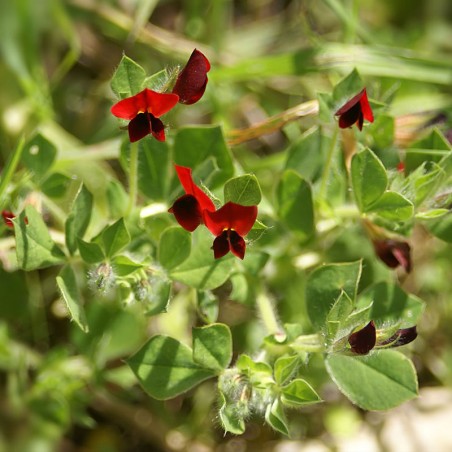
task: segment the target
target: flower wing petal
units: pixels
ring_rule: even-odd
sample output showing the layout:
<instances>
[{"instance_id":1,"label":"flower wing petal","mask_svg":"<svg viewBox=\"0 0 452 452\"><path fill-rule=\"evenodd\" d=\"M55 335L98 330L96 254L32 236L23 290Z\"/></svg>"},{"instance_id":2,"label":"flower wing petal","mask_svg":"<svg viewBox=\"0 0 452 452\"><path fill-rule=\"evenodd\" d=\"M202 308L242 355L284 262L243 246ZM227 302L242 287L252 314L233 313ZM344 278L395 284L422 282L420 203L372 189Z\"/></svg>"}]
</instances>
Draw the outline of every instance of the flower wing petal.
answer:
<instances>
[{"instance_id":1,"label":"flower wing petal","mask_svg":"<svg viewBox=\"0 0 452 452\"><path fill-rule=\"evenodd\" d=\"M351 109L354 106L360 102L361 98L365 95L366 91L365 87L364 89L357 94L336 111L335 116L339 116L345 113Z\"/></svg>"},{"instance_id":2,"label":"flower wing petal","mask_svg":"<svg viewBox=\"0 0 452 452\"><path fill-rule=\"evenodd\" d=\"M130 142L134 142L138 141L150 133L151 133L151 124L147 113L140 113L128 123L128 130Z\"/></svg>"},{"instance_id":3,"label":"flower wing petal","mask_svg":"<svg viewBox=\"0 0 452 452\"><path fill-rule=\"evenodd\" d=\"M151 128L151 132L154 137L159 141L165 141L165 127L161 120L157 118L156 118L151 114L149 114L150 118Z\"/></svg>"},{"instance_id":4,"label":"flower wing petal","mask_svg":"<svg viewBox=\"0 0 452 452\"><path fill-rule=\"evenodd\" d=\"M232 253L236 256L243 260L244 259L246 246L245 241L236 231L229 231L229 246Z\"/></svg>"},{"instance_id":5,"label":"flower wing petal","mask_svg":"<svg viewBox=\"0 0 452 452\"><path fill-rule=\"evenodd\" d=\"M365 327L357 331L349 336L348 341L350 345L352 351L357 354L364 355L368 353L375 347L376 341L376 331L374 322L370 321Z\"/></svg>"},{"instance_id":6,"label":"flower wing petal","mask_svg":"<svg viewBox=\"0 0 452 452\"><path fill-rule=\"evenodd\" d=\"M230 249L230 246L228 238L228 231L224 231L217 237L216 237L213 243L212 249L214 250L214 258L217 259L222 257L228 253Z\"/></svg>"}]
</instances>

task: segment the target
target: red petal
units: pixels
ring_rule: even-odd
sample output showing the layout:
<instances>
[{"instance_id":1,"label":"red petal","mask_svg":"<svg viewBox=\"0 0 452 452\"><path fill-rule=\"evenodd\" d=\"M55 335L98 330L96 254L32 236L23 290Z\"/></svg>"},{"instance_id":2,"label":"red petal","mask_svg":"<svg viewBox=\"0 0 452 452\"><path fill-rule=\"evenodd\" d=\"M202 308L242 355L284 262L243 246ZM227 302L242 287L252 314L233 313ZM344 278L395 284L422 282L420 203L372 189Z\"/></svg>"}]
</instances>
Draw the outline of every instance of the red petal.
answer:
<instances>
[{"instance_id":1,"label":"red petal","mask_svg":"<svg viewBox=\"0 0 452 452\"><path fill-rule=\"evenodd\" d=\"M380 239L373 242L373 244L377 255L389 268L395 268L401 265L407 273L411 271L411 256L410 252L411 250L410 246L407 242L390 239Z\"/></svg>"},{"instance_id":2,"label":"red petal","mask_svg":"<svg viewBox=\"0 0 452 452\"><path fill-rule=\"evenodd\" d=\"M139 113L147 112L147 103L146 96L144 90L134 96L124 99L120 101L111 107L111 113L117 117L128 120L135 118Z\"/></svg>"},{"instance_id":3,"label":"red petal","mask_svg":"<svg viewBox=\"0 0 452 452\"><path fill-rule=\"evenodd\" d=\"M194 183L192 176L192 172L191 168L175 165L175 168L179 179L186 193L194 196L197 200L200 206L201 210L215 211L215 206L209 196Z\"/></svg>"},{"instance_id":4,"label":"red petal","mask_svg":"<svg viewBox=\"0 0 452 452\"><path fill-rule=\"evenodd\" d=\"M147 88L143 91L146 97L147 111L157 118L161 116L171 110L178 102L179 98L176 94L166 93L159 93Z\"/></svg>"},{"instance_id":5,"label":"red petal","mask_svg":"<svg viewBox=\"0 0 452 452\"><path fill-rule=\"evenodd\" d=\"M187 194L177 199L169 211L174 214L176 219L181 226L188 231L193 232L202 222L202 216L199 204L195 197L191 194Z\"/></svg>"},{"instance_id":6,"label":"red petal","mask_svg":"<svg viewBox=\"0 0 452 452\"><path fill-rule=\"evenodd\" d=\"M240 236L244 237L251 229L257 217L257 206L244 206L229 202L218 210L213 212L207 211L204 212L204 221L208 229L216 236L220 235L224 229L234 229Z\"/></svg>"},{"instance_id":7,"label":"red petal","mask_svg":"<svg viewBox=\"0 0 452 452\"><path fill-rule=\"evenodd\" d=\"M134 118L129 122L128 129L129 136L130 142L135 142L141 139L150 133L151 133L151 126L149 117L149 113L140 113Z\"/></svg>"},{"instance_id":8,"label":"red petal","mask_svg":"<svg viewBox=\"0 0 452 452\"><path fill-rule=\"evenodd\" d=\"M2 213L2 215L5 225L10 228L13 228L14 226L12 220L17 216L12 212L7 210L3 210Z\"/></svg>"},{"instance_id":9,"label":"red petal","mask_svg":"<svg viewBox=\"0 0 452 452\"><path fill-rule=\"evenodd\" d=\"M364 119L370 122L373 122L374 120L373 112L372 111L367 97L367 93L365 88L364 87L362 98L361 96L360 103L361 109Z\"/></svg>"},{"instance_id":10,"label":"red petal","mask_svg":"<svg viewBox=\"0 0 452 452\"><path fill-rule=\"evenodd\" d=\"M154 137L159 141L165 141L165 129L164 125L160 119L156 118L151 114L149 114L150 118L151 126L151 132Z\"/></svg>"},{"instance_id":11,"label":"red petal","mask_svg":"<svg viewBox=\"0 0 452 452\"><path fill-rule=\"evenodd\" d=\"M217 259L222 257L228 253L230 249L230 245L228 239L228 231L222 231L224 232L217 237L216 237L213 243L212 249L214 250L214 255L215 259Z\"/></svg>"},{"instance_id":12,"label":"red petal","mask_svg":"<svg viewBox=\"0 0 452 452\"><path fill-rule=\"evenodd\" d=\"M349 336L348 341L350 345L352 351L357 354L364 355L370 352L374 347L376 343L376 331L375 326L373 321L371 321L365 327Z\"/></svg>"},{"instance_id":13,"label":"red petal","mask_svg":"<svg viewBox=\"0 0 452 452\"><path fill-rule=\"evenodd\" d=\"M210 64L207 58L199 51L196 48L192 53L186 65L179 75L172 92L179 96L179 102L185 104L192 104L196 102L201 98L205 91L208 80L206 73L210 70Z\"/></svg>"},{"instance_id":14,"label":"red petal","mask_svg":"<svg viewBox=\"0 0 452 452\"><path fill-rule=\"evenodd\" d=\"M246 246L245 241L236 231L229 231L229 243L231 252L236 256L243 260L244 258Z\"/></svg>"},{"instance_id":15,"label":"red petal","mask_svg":"<svg viewBox=\"0 0 452 452\"><path fill-rule=\"evenodd\" d=\"M354 106L360 102L361 98L365 95L366 91L365 87L364 89L347 102L340 108L336 111L335 116L339 116L345 113L351 109ZM367 100L367 95L366 98Z\"/></svg>"}]
</instances>

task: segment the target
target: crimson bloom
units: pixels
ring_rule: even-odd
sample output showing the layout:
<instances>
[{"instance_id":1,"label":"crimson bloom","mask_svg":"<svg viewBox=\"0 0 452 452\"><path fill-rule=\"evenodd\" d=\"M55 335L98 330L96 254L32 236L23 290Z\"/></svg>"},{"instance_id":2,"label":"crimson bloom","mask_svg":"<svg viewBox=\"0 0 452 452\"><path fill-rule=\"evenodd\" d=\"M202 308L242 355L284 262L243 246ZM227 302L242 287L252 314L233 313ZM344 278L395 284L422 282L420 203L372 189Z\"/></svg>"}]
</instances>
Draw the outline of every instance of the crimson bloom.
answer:
<instances>
[{"instance_id":1,"label":"crimson bloom","mask_svg":"<svg viewBox=\"0 0 452 452\"><path fill-rule=\"evenodd\" d=\"M192 176L192 172L191 168L175 165L175 168L179 179L186 193L186 194L177 199L169 210L169 212L174 214L177 221L183 228L191 232L195 230L199 225L203 223L203 211L215 211L215 206L207 194L194 183Z\"/></svg>"},{"instance_id":2,"label":"crimson bloom","mask_svg":"<svg viewBox=\"0 0 452 452\"><path fill-rule=\"evenodd\" d=\"M257 206L243 206L232 202L228 202L218 210L214 211L204 210L204 223L210 231L216 237L213 243L214 257L217 259L225 255L230 251L236 256L242 259L244 258L246 245L243 237L246 236L251 229L257 217Z\"/></svg>"},{"instance_id":3,"label":"crimson bloom","mask_svg":"<svg viewBox=\"0 0 452 452\"><path fill-rule=\"evenodd\" d=\"M164 125L159 118L173 108L179 102L179 95L173 94L159 93L150 89L146 88L144 90L133 96L122 100L112 106L111 113L117 117L122 119L129 120L128 129L129 137L131 142L136 142L151 133L158 141L165 141L165 136Z\"/></svg>"},{"instance_id":4,"label":"crimson bloom","mask_svg":"<svg viewBox=\"0 0 452 452\"><path fill-rule=\"evenodd\" d=\"M417 335L417 331L416 326L397 330L392 336L382 341L378 339L378 335L375 326L374 321L370 321L365 327L353 333L349 336L348 341L352 351L356 354L363 355L367 354L374 348L396 347L408 344L416 339Z\"/></svg>"},{"instance_id":5,"label":"crimson bloom","mask_svg":"<svg viewBox=\"0 0 452 452\"><path fill-rule=\"evenodd\" d=\"M412 265L411 262L410 245L406 242L387 238L373 239L373 245L377 256L389 267L393 269L401 265L408 274L411 270Z\"/></svg>"},{"instance_id":6,"label":"crimson bloom","mask_svg":"<svg viewBox=\"0 0 452 452\"><path fill-rule=\"evenodd\" d=\"M189 105L197 102L201 98L205 91L208 80L207 73L210 69L210 64L208 60L199 50L195 49L192 53L186 65L179 75L171 93L178 94L180 103Z\"/></svg>"},{"instance_id":7,"label":"crimson bloom","mask_svg":"<svg viewBox=\"0 0 452 452\"><path fill-rule=\"evenodd\" d=\"M339 128L347 128L356 123L359 130L362 130L364 119L370 122L374 121L373 113L369 104L366 91L366 88L365 88L347 102L340 108L336 111L335 116L339 116Z\"/></svg>"},{"instance_id":8,"label":"crimson bloom","mask_svg":"<svg viewBox=\"0 0 452 452\"><path fill-rule=\"evenodd\" d=\"M2 210L2 215L5 225L10 228L13 228L14 226L12 221L16 216L13 212L6 210Z\"/></svg>"}]
</instances>

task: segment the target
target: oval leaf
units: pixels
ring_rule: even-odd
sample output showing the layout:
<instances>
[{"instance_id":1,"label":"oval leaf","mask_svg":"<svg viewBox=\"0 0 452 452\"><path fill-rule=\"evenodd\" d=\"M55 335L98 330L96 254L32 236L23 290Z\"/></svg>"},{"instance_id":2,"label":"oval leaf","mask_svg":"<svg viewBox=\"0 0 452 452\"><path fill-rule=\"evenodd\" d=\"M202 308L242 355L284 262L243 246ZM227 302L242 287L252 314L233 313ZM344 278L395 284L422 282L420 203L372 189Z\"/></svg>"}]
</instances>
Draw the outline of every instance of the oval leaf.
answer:
<instances>
[{"instance_id":1,"label":"oval leaf","mask_svg":"<svg viewBox=\"0 0 452 452\"><path fill-rule=\"evenodd\" d=\"M297 233L303 241L308 240L314 233L314 213L311 188L308 182L307 182L293 170L285 171L277 188L278 210L279 217L285 222L289 229Z\"/></svg>"},{"instance_id":2,"label":"oval leaf","mask_svg":"<svg viewBox=\"0 0 452 452\"><path fill-rule=\"evenodd\" d=\"M159 243L158 254L158 259L161 265L168 270L170 270L184 262L190 254L191 248L191 236L189 232L177 226L168 228L161 234Z\"/></svg>"},{"instance_id":3,"label":"oval leaf","mask_svg":"<svg viewBox=\"0 0 452 452\"><path fill-rule=\"evenodd\" d=\"M367 207L367 212L371 212L376 213L382 217L390 220L401 221L407 221L414 215L414 205L407 199L398 193L391 191L386 191L378 200L371 205Z\"/></svg>"},{"instance_id":4,"label":"oval leaf","mask_svg":"<svg viewBox=\"0 0 452 452\"><path fill-rule=\"evenodd\" d=\"M395 351L386 350L363 356L331 355L327 357L326 362L327 371L342 393L362 409L371 410L387 410L396 406L417 396L418 387L416 373L412 362L402 354Z\"/></svg>"},{"instance_id":5,"label":"oval leaf","mask_svg":"<svg viewBox=\"0 0 452 452\"><path fill-rule=\"evenodd\" d=\"M192 350L172 337L158 335L153 337L135 354L127 360L127 363L135 374L145 391L153 397L159 400L164 400L172 398L187 391L203 381L215 375L214 371L205 368L194 362L192 355Z\"/></svg>"},{"instance_id":6,"label":"oval leaf","mask_svg":"<svg viewBox=\"0 0 452 452\"><path fill-rule=\"evenodd\" d=\"M257 178L253 175L244 175L228 180L224 187L224 201L225 203L230 201L240 205L249 206L257 205L260 203L262 196L261 190Z\"/></svg>"},{"instance_id":7,"label":"oval leaf","mask_svg":"<svg viewBox=\"0 0 452 452\"><path fill-rule=\"evenodd\" d=\"M382 196L386 189L388 182L386 171L384 165L370 149L366 149L361 152L353 156L351 164L351 177L353 190L358 206L362 212L367 212L368 207L375 202Z\"/></svg>"},{"instance_id":8,"label":"oval leaf","mask_svg":"<svg viewBox=\"0 0 452 452\"><path fill-rule=\"evenodd\" d=\"M204 367L217 371L221 371L228 366L232 358L232 337L228 326L223 324L218 323L203 327L193 328L193 360Z\"/></svg>"}]
</instances>

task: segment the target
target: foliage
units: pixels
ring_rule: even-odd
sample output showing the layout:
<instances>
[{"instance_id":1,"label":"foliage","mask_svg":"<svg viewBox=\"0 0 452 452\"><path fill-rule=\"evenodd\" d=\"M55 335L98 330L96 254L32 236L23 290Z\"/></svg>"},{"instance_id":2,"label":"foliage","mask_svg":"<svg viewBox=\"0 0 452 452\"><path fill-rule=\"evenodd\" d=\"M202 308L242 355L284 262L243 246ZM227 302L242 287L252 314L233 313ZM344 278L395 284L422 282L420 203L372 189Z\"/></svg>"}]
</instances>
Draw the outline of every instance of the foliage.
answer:
<instances>
[{"instance_id":1,"label":"foliage","mask_svg":"<svg viewBox=\"0 0 452 452\"><path fill-rule=\"evenodd\" d=\"M452 68L439 49L425 57L415 36L399 40L401 48L391 48L391 33L402 33L394 26L378 34L359 18L373 6L354 9L348 2L308 2L307 13L297 0L277 15L266 11L268 23L256 19L255 26L234 23L228 31L224 17L232 12L232 2L210 2L206 13L199 2L176 2L184 23L185 38L146 23L165 9L164 1L137 2L126 12L118 2L79 2L47 1L27 9L12 1L0 7L0 21L10 33L0 44L3 57L0 78L11 89L0 102L4 108L0 202L3 213L0 282L5 297L0 310L0 364L8 422L15 429L0 429L0 441L28 451L41 440L50 451L73 434L74 426L96 433L96 423L123 423L144 443L163 448L169 432L180 431L186 442L221 443L221 431L241 436L254 421L268 426L273 438L315 436L315 424L305 413L324 415L330 409L332 388L362 410L387 411L415 398L424 384L451 381L450 371L439 372L451 358L449 332L441 366L433 366L426 356L438 330L450 320L450 244L452 240L452 162L450 125ZM185 63L196 46L211 62L206 92L198 103L165 109L166 135L150 134L131 143L122 123L107 112L112 105L148 90L170 94L182 71L173 62ZM198 222L193 233L183 228L172 207L192 194L178 177L174 165L191 168L194 185L212 200L216 212L195 211ZM378 344L367 354L357 353L348 340L373 320ZM363 127L340 128L337 119L352 108L372 108L374 120L365 111ZM399 332L417 325L420 337L410 345L396 350ZM158 419L154 432L144 434L136 423L139 409ZM347 103L366 87L369 105ZM132 120L147 114L153 127L159 119L137 107ZM42 59L44 37L51 51ZM327 32L332 26L337 37L332 43ZM215 233L215 222L228 225ZM94 43L103 49L90 55ZM48 14L56 29L45 24ZM218 248L229 245L218 259ZM239 46L249 33L251 42ZM304 433L296 425L303 420ZM85 37L80 25L90 30Z\"/></svg>"}]
</instances>

